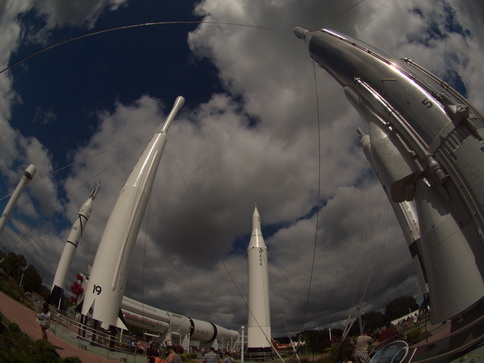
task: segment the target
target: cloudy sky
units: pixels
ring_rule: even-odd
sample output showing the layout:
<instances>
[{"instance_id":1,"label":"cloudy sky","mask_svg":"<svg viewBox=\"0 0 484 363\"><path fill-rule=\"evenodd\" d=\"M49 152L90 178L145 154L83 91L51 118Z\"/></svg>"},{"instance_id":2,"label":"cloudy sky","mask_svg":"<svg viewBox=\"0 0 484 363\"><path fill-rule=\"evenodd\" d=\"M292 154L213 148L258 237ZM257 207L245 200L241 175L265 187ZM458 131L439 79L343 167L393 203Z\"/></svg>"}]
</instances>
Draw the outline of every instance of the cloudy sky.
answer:
<instances>
[{"instance_id":1,"label":"cloudy sky","mask_svg":"<svg viewBox=\"0 0 484 363\"><path fill-rule=\"evenodd\" d=\"M0 74L0 203L2 211L27 164L34 163L38 170L34 182L25 190L0 240L0 249L22 254L41 272L46 286L50 287L73 219L97 182L102 182L87 229L79 245L66 286L72 285L76 273L85 272L92 263L107 220L122 185L151 136L161 126L177 95L183 95L187 102L169 130L167 144L134 253L126 295L159 308L213 322L233 330L246 325L247 265L246 249L250 238L252 213L257 203L269 257L272 336L290 335L302 329L341 327L351 308L362 302L362 313L380 309L397 296L421 296L406 244L392 211L359 146L355 129L366 125L348 103L340 86L311 60L303 42L291 33L295 25L310 29L328 27L360 39L394 56L411 58L456 87L479 108L483 108L484 4L478 0L279 0L206 0L202 1L96 0L85 1L31 0L0 0L0 64L2 68L43 48L82 35L116 27L152 22L173 23L122 29L72 41L39 54Z\"/></svg>"}]
</instances>

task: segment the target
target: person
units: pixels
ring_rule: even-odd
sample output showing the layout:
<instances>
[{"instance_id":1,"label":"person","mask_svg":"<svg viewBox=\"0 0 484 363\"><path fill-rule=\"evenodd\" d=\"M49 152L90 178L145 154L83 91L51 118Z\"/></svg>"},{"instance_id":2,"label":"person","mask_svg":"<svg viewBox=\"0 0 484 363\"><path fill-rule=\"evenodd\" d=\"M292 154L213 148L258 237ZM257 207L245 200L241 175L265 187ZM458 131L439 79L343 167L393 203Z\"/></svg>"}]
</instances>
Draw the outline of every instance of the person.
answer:
<instances>
[{"instance_id":1,"label":"person","mask_svg":"<svg viewBox=\"0 0 484 363\"><path fill-rule=\"evenodd\" d=\"M155 361L155 354L158 353L158 349L156 344L151 340L150 340L149 344L150 344L148 349L147 352L147 363L154 363Z\"/></svg>"},{"instance_id":2,"label":"person","mask_svg":"<svg viewBox=\"0 0 484 363\"><path fill-rule=\"evenodd\" d=\"M39 324L41 328L42 335L42 339L48 341L47 332L47 330L50 326L50 313L49 304L46 302L44 302L41 312L36 315L37 319L37 321Z\"/></svg>"},{"instance_id":3,"label":"person","mask_svg":"<svg viewBox=\"0 0 484 363\"><path fill-rule=\"evenodd\" d=\"M392 342L396 339L397 333L397 332L390 321L386 325L385 329L381 332L378 338L379 343L381 343L381 345L385 345Z\"/></svg>"},{"instance_id":4,"label":"person","mask_svg":"<svg viewBox=\"0 0 484 363\"><path fill-rule=\"evenodd\" d=\"M154 355L154 363L164 363L163 359L161 359L158 352L155 352Z\"/></svg>"},{"instance_id":5,"label":"person","mask_svg":"<svg viewBox=\"0 0 484 363\"><path fill-rule=\"evenodd\" d=\"M206 363L219 363L220 359L218 355L218 354L215 353L215 351L214 347L210 347L210 351L205 354L203 358L203 361Z\"/></svg>"},{"instance_id":6,"label":"person","mask_svg":"<svg viewBox=\"0 0 484 363\"><path fill-rule=\"evenodd\" d=\"M166 358L166 362L169 363L182 363L182 361L180 355L175 352L175 347L172 345L171 345L167 347L168 354Z\"/></svg>"},{"instance_id":7,"label":"person","mask_svg":"<svg viewBox=\"0 0 484 363\"><path fill-rule=\"evenodd\" d=\"M355 350L353 355L353 359L355 363L369 363L370 359L369 354L369 349L374 341L372 337L370 336L370 332L366 332L362 335L358 336L356 343Z\"/></svg>"},{"instance_id":8,"label":"person","mask_svg":"<svg viewBox=\"0 0 484 363\"><path fill-rule=\"evenodd\" d=\"M230 353L228 352L226 352L224 356L225 356L224 361L224 363L235 363L235 360L232 358Z\"/></svg>"}]
</instances>

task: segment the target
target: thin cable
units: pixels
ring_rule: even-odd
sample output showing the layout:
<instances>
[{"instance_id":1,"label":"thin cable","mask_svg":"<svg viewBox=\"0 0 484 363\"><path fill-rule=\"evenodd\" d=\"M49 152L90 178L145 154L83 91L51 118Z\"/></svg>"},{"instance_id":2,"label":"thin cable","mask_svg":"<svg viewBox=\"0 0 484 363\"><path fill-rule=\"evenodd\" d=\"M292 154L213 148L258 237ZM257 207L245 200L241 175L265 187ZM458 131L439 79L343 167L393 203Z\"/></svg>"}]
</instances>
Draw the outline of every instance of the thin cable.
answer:
<instances>
[{"instance_id":1,"label":"thin cable","mask_svg":"<svg viewBox=\"0 0 484 363\"><path fill-rule=\"evenodd\" d=\"M104 149L97 153L89 156L79 161L73 162L50 172L37 178L34 178L30 184L26 186L37 183L43 179L48 177L53 176L64 170L69 168L75 165L85 163L86 161L96 157L105 153L111 151L124 147L129 144L139 142L146 139L146 138L139 138L131 140L127 142L108 149ZM104 172L108 169L113 165L118 162L125 157L120 157L108 166L82 184L73 192L68 195L74 194L86 184L93 179ZM11 196L14 193L12 192L0 198L0 202L1 201ZM140 146L136 147L139 148Z\"/></svg>"},{"instance_id":2,"label":"thin cable","mask_svg":"<svg viewBox=\"0 0 484 363\"><path fill-rule=\"evenodd\" d=\"M317 114L318 156L318 176L317 199L317 207L315 229L315 233L313 247L313 254L312 258L311 267L310 277L306 299L306 302L304 310L303 319L300 331L304 330L303 328L305 323L311 290L313 277L314 273L314 269L318 236L318 231L320 208L321 182L321 136L319 100L318 88L317 84L315 62L312 62L314 83L315 88L316 110Z\"/></svg>"},{"instance_id":3,"label":"thin cable","mask_svg":"<svg viewBox=\"0 0 484 363\"><path fill-rule=\"evenodd\" d=\"M370 206L370 210L369 215L370 221L369 225L370 231L367 233L365 233L363 244L364 246L367 245L367 238L372 235L371 226L373 225L371 224L373 213L373 200L371 192L371 188L370 190L369 195L370 203L369 201ZM370 262L370 270L368 276L359 304L360 307L364 300L364 299L369 283L371 279L375 264L373 260L371 264ZM370 238L370 249L369 247L370 253L370 257L373 256L372 250L373 242L373 238ZM367 222L366 224L365 222L365 232L366 230Z\"/></svg>"},{"instance_id":4,"label":"thin cable","mask_svg":"<svg viewBox=\"0 0 484 363\"><path fill-rule=\"evenodd\" d=\"M33 57L52 49L71 42L90 37L110 32L128 29L160 25L183 24L202 24L225 25L237 26L270 31L277 31L274 29L262 26L227 22L207 21L162 21L160 22L154 22L142 23L124 26L110 28L74 37L52 45L47 46L12 63L0 71L0 74L24 62Z\"/></svg>"},{"instance_id":5,"label":"thin cable","mask_svg":"<svg viewBox=\"0 0 484 363\"><path fill-rule=\"evenodd\" d=\"M239 295L244 302L249 313L253 318L257 324L263 334L267 340L270 344L272 350L276 353L279 358L283 363L285 362L284 360L279 353L272 343L272 337L268 337L263 329L252 312L248 304L248 303L243 296L237 285L233 279L224 261L222 260L221 262L234 286L239 294Z\"/></svg>"},{"instance_id":6,"label":"thin cable","mask_svg":"<svg viewBox=\"0 0 484 363\"><path fill-rule=\"evenodd\" d=\"M385 221L383 233L382 242L381 252L379 260L375 265L381 267L385 253L388 226L389 208L389 203L386 203L385 208L384 215L385 213ZM373 286L375 291L377 289L381 279L379 277L376 282ZM380 275L382 274L377 274L378 277L382 276Z\"/></svg>"},{"instance_id":7,"label":"thin cable","mask_svg":"<svg viewBox=\"0 0 484 363\"><path fill-rule=\"evenodd\" d=\"M366 0L361 0L355 4L351 6L343 12L337 15L331 19L327 22L325 24L323 27L327 26L329 24L340 17L354 8Z\"/></svg>"},{"instance_id":8,"label":"thin cable","mask_svg":"<svg viewBox=\"0 0 484 363\"><path fill-rule=\"evenodd\" d=\"M191 194L187 184L184 178L178 163L175 157L173 157L174 160L178 171L184 185L188 195L193 204L195 205L194 199L193 198Z\"/></svg>"},{"instance_id":9,"label":"thin cable","mask_svg":"<svg viewBox=\"0 0 484 363\"><path fill-rule=\"evenodd\" d=\"M300 299L300 300L303 304L305 302L303 298L299 295L301 295L297 289L293 286L289 280L285 275L282 270L278 266L273 263L272 263L278 270L283 277L286 281L289 286L291 287L294 292L294 296L295 296Z\"/></svg>"},{"instance_id":10,"label":"thin cable","mask_svg":"<svg viewBox=\"0 0 484 363\"><path fill-rule=\"evenodd\" d=\"M361 277L361 272L363 261L363 252L365 244L364 241L366 241L366 227L367 225L366 220L367 216L366 218L367 213L364 213L365 218L364 223L363 238L363 243L361 243L360 257L359 262L358 268L357 277L353 293L353 297L349 308L350 312L351 312L354 307L357 311L358 316L359 314L359 309L355 307L355 305L356 297L360 279ZM351 323L351 326L354 322L355 321L348 320L346 324ZM366 211L366 203L362 203L365 208Z\"/></svg>"}]
</instances>

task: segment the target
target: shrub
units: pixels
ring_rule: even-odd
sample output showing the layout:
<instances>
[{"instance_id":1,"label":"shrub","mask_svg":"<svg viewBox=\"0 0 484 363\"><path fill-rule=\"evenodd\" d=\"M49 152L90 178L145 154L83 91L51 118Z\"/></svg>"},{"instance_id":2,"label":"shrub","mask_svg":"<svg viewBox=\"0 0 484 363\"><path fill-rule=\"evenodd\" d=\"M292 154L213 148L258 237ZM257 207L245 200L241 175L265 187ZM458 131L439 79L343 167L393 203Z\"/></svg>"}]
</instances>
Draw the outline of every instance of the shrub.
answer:
<instances>
[{"instance_id":1,"label":"shrub","mask_svg":"<svg viewBox=\"0 0 484 363\"><path fill-rule=\"evenodd\" d=\"M408 332L407 335L406 341L410 344L417 341L420 337L421 335L421 329L419 328L415 329L412 329L414 330Z\"/></svg>"},{"instance_id":2,"label":"shrub","mask_svg":"<svg viewBox=\"0 0 484 363\"><path fill-rule=\"evenodd\" d=\"M65 359L60 358L54 347L48 341L40 340L33 341L33 340L21 331L17 324L2 321L0 325L3 327L0 330L0 362L33 363L60 363L64 362L69 363L82 363L80 359L76 357L69 357ZM1 316L3 320L5 318Z\"/></svg>"}]
</instances>

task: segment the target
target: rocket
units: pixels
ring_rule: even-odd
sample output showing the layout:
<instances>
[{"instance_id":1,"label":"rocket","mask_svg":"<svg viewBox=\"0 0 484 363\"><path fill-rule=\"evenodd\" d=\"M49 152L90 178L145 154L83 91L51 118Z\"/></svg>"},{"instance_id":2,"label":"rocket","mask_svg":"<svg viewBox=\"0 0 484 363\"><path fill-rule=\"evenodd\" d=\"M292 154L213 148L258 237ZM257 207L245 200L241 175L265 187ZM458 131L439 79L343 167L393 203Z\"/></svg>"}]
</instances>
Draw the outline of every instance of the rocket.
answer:
<instances>
[{"instance_id":1,"label":"rocket","mask_svg":"<svg viewBox=\"0 0 484 363\"><path fill-rule=\"evenodd\" d=\"M7 221L12 211L22 192L25 188L31 181L35 175L36 171L36 167L31 163L25 170L16 188L12 194L0 218L0 235L1 235L5 227Z\"/></svg>"},{"instance_id":2,"label":"rocket","mask_svg":"<svg viewBox=\"0 0 484 363\"><path fill-rule=\"evenodd\" d=\"M98 192L100 183L93 189L89 197L80 209L69 234L55 274L50 294L47 300L50 304L59 308L63 294L63 289L70 266L75 253L92 211L93 202Z\"/></svg>"},{"instance_id":3,"label":"rocket","mask_svg":"<svg viewBox=\"0 0 484 363\"><path fill-rule=\"evenodd\" d=\"M140 227L149 199L160 160L167 141L167 131L172 121L184 102L184 98L180 96L176 100L172 109L161 129L155 133L131 172L117 199L104 230L92 267L85 293L81 311L83 318L88 317L98 322L103 329L111 329L115 327L126 329L120 315L120 308L125 289L131 257Z\"/></svg>"},{"instance_id":4,"label":"rocket","mask_svg":"<svg viewBox=\"0 0 484 363\"><path fill-rule=\"evenodd\" d=\"M419 225L415 202L413 201L404 201L397 203L390 203L400 224L409 249L422 293L428 293L428 281L422 257L422 250ZM372 159L372 152L370 136L365 134L358 128L357 131L360 137L360 142L365 155L371 166L375 169L375 166ZM385 183L380 174L378 174L381 184ZM387 192L389 188L384 188L385 192ZM391 196L387 195L387 196L391 201Z\"/></svg>"},{"instance_id":5,"label":"rocket","mask_svg":"<svg viewBox=\"0 0 484 363\"><path fill-rule=\"evenodd\" d=\"M261 225L260 216L256 206L252 218L252 232L247 251L248 255L248 325L247 335L248 337L247 350L250 352L258 352L271 351L271 332L269 291L268 262L267 249L261 231Z\"/></svg>"},{"instance_id":6,"label":"rocket","mask_svg":"<svg viewBox=\"0 0 484 363\"><path fill-rule=\"evenodd\" d=\"M305 41L311 57L341 85L348 100L368 123L368 135L360 134L365 153L377 175L394 209L407 240L419 256L430 296L432 324L452 319L479 308L484 296L484 151L484 117L473 105L449 85L427 70L408 59L397 59L371 46L343 34L327 29L311 31L298 27L294 29L295 35Z\"/></svg>"}]
</instances>

